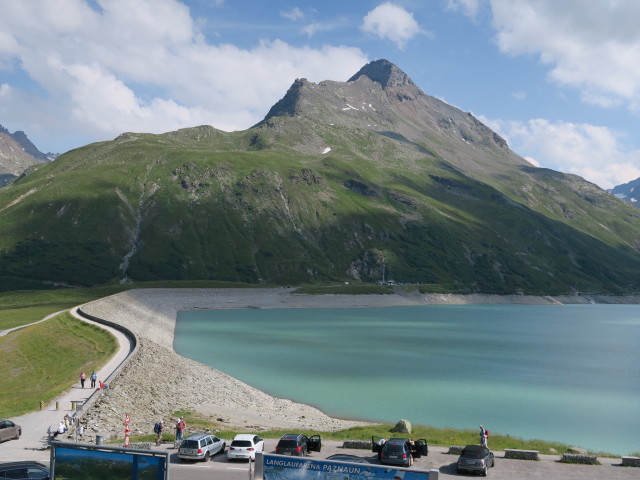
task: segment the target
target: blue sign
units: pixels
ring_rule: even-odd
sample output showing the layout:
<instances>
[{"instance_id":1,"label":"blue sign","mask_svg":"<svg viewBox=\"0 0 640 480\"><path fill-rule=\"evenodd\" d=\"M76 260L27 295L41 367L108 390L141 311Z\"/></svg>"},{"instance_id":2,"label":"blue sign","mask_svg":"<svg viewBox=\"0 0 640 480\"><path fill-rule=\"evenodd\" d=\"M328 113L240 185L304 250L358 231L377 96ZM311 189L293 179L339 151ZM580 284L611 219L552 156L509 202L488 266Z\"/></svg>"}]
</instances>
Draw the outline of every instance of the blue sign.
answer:
<instances>
[{"instance_id":1,"label":"blue sign","mask_svg":"<svg viewBox=\"0 0 640 480\"><path fill-rule=\"evenodd\" d=\"M168 452L160 451L141 450L129 448L86 445L88 444L75 444L60 442L52 442L51 459L51 478L63 478L67 480L84 480L88 478L107 478L111 480L168 480L168 472L169 456Z\"/></svg>"},{"instance_id":2,"label":"blue sign","mask_svg":"<svg viewBox=\"0 0 640 480\"><path fill-rule=\"evenodd\" d=\"M363 463L355 463L326 460L317 460L272 454L264 454L256 453L256 467L254 480L376 480L380 479L401 480L438 480L438 470L414 470L405 468Z\"/></svg>"}]
</instances>

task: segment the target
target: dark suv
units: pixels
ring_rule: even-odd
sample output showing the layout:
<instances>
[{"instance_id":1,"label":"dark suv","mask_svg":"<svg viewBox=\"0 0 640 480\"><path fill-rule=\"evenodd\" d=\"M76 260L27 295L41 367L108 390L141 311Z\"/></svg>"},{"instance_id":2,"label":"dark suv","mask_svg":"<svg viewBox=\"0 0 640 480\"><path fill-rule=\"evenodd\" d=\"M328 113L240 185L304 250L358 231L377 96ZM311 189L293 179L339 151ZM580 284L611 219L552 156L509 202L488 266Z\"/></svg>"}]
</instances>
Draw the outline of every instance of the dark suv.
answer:
<instances>
[{"instance_id":1,"label":"dark suv","mask_svg":"<svg viewBox=\"0 0 640 480\"><path fill-rule=\"evenodd\" d=\"M415 441L407 438L392 438L386 441L377 437L372 437L372 451L378 453L378 459L381 463L391 465L397 465L405 467L411 467L415 458L419 458L424 455L428 455L428 445L426 439L420 439Z\"/></svg>"},{"instance_id":2,"label":"dark suv","mask_svg":"<svg viewBox=\"0 0 640 480\"><path fill-rule=\"evenodd\" d=\"M321 452L321 437L318 435L308 437L302 434L286 434L281 437L276 447L275 453L283 455L306 456L311 451Z\"/></svg>"}]
</instances>

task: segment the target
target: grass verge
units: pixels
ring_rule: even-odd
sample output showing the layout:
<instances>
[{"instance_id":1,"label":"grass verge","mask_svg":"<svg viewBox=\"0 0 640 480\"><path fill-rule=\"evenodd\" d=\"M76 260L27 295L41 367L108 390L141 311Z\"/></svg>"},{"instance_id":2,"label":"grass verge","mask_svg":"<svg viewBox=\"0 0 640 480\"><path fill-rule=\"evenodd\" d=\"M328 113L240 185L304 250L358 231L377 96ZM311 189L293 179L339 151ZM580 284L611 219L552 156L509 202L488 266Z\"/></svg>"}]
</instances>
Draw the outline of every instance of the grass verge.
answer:
<instances>
[{"instance_id":1,"label":"grass verge","mask_svg":"<svg viewBox=\"0 0 640 480\"><path fill-rule=\"evenodd\" d=\"M111 334L99 327L85 323L76 319L68 313L63 313L45 322L23 328L0 338L0 418L16 416L39 409L39 401L49 402L78 380L80 372L84 370L88 374L107 362L117 349L117 341Z\"/></svg>"},{"instance_id":2,"label":"grass verge","mask_svg":"<svg viewBox=\"0 0 640 480\"><path fill-rule=\"evenodd\" d=\"M414 439L426 439L429 445L444 447L473 444L477 444L479 432L475 430L462 430L450 428L440 428L418 425L413 425L413 433L408 436ZM502 451L508 448L513 449L536 450L542 454L563 455L570 446L561 443L545 441L536 439L527 440L507 435L491 434L489 441L490 448L495 451ZM370 441L372 436L387 438L404 435L390 432L394 425L390 424L376 424L335 431L305 431L305 435L319 435L326 440L342 441L347 440L359 440ZM173 413L172 418L183 417L187 425L186 437L193 433L210 431L230 442L237 433L250 433L244 430L227 429L223 423L213 421L207 417L188 410L181 410ZM271 430L258 433L263 438L278 438L287 433L293 433L289 430ZM175 435L173 425L169 423L162 438L166 442L173 442ZM155 441L155 435L150 434L131 438L136 442ZM589 452L598 456L609 457L617 457L617 455L600 452L599 453Z\"/></svg>"}]
</instances>

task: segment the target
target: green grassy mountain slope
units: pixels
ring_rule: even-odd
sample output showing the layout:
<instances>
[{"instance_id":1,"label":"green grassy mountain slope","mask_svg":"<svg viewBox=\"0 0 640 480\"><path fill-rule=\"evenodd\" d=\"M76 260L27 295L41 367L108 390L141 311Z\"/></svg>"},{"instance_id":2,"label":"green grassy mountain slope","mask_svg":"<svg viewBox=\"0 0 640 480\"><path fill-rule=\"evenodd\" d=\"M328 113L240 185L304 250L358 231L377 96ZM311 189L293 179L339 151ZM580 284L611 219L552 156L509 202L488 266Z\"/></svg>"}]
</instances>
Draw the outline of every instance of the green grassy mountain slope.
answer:
<instances>
[{"instance_id":1,"label":"green grassy mountain slope","mask_svg":"<svg viewBox=\"0 0 640 480\"><path fill-rule=\"evenodd\" d=\"M426 95L394 65L381 60L366 66L348 82L310 82L298 79L260 124L241 132L227 133L204 126L159 135L127 133L110 142L97 143L69 152L0 191L0 287L50 284L92 285L123 280L207 279L288 284L333 280L372 282L392 278L396 281L428 284L435 289L505 293L626 292L638 290L640 221L636 209L578 177L533 167L510 150L503 140L474 117Z\"/></svg>"}]
</instances>

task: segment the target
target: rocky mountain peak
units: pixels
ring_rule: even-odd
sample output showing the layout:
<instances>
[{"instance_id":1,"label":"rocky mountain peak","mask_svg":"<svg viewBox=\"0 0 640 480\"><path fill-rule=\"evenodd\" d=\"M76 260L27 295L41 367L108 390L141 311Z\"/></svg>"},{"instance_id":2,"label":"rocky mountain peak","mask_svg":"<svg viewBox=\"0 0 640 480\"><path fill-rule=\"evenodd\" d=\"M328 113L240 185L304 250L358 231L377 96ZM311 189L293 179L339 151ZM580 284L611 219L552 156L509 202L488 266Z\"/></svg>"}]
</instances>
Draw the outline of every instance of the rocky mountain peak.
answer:
<instances>
[{"instance_id":1,"label":"rocky mountain peak","mask_svg":"<svg viewBox=\"0 0 640 480\"><path fill-rule=\"evenodd\" d=\"M15 177L22 174L31 166L40 163L50 160L46 155L39 151L35 145L31 142L23 131L17 131L12 133L0 124L0 188ZM58 155L48 154L54 157Z\"/></svg>"},{"instance_id":2,"label":"rocky mountain peak","mask_svg":"<svg viewBox=\"0 0 640 480\"><path fill-rule=\"evenodd\" d=\"M352 82L364 75L373 81L379 83L383 88L392 87L401 87L410 85L414 85L413 81L409 77L409 76L394 64L384 59L380 59L369 63L363 67L347 81Z\"/></svg>"},{"instance_id":3,"label":"rocky mountain peak","mask_svg":"<svg viewBox=\"0 0 640 480\"><path fill-rule=\"evenodd\" d=\"M11 136L18 142L25 152L37 160L42 161L48 161L47 155L43 153L33 144L24 131L15 131Z\"/></svg>"}]
</instances>

